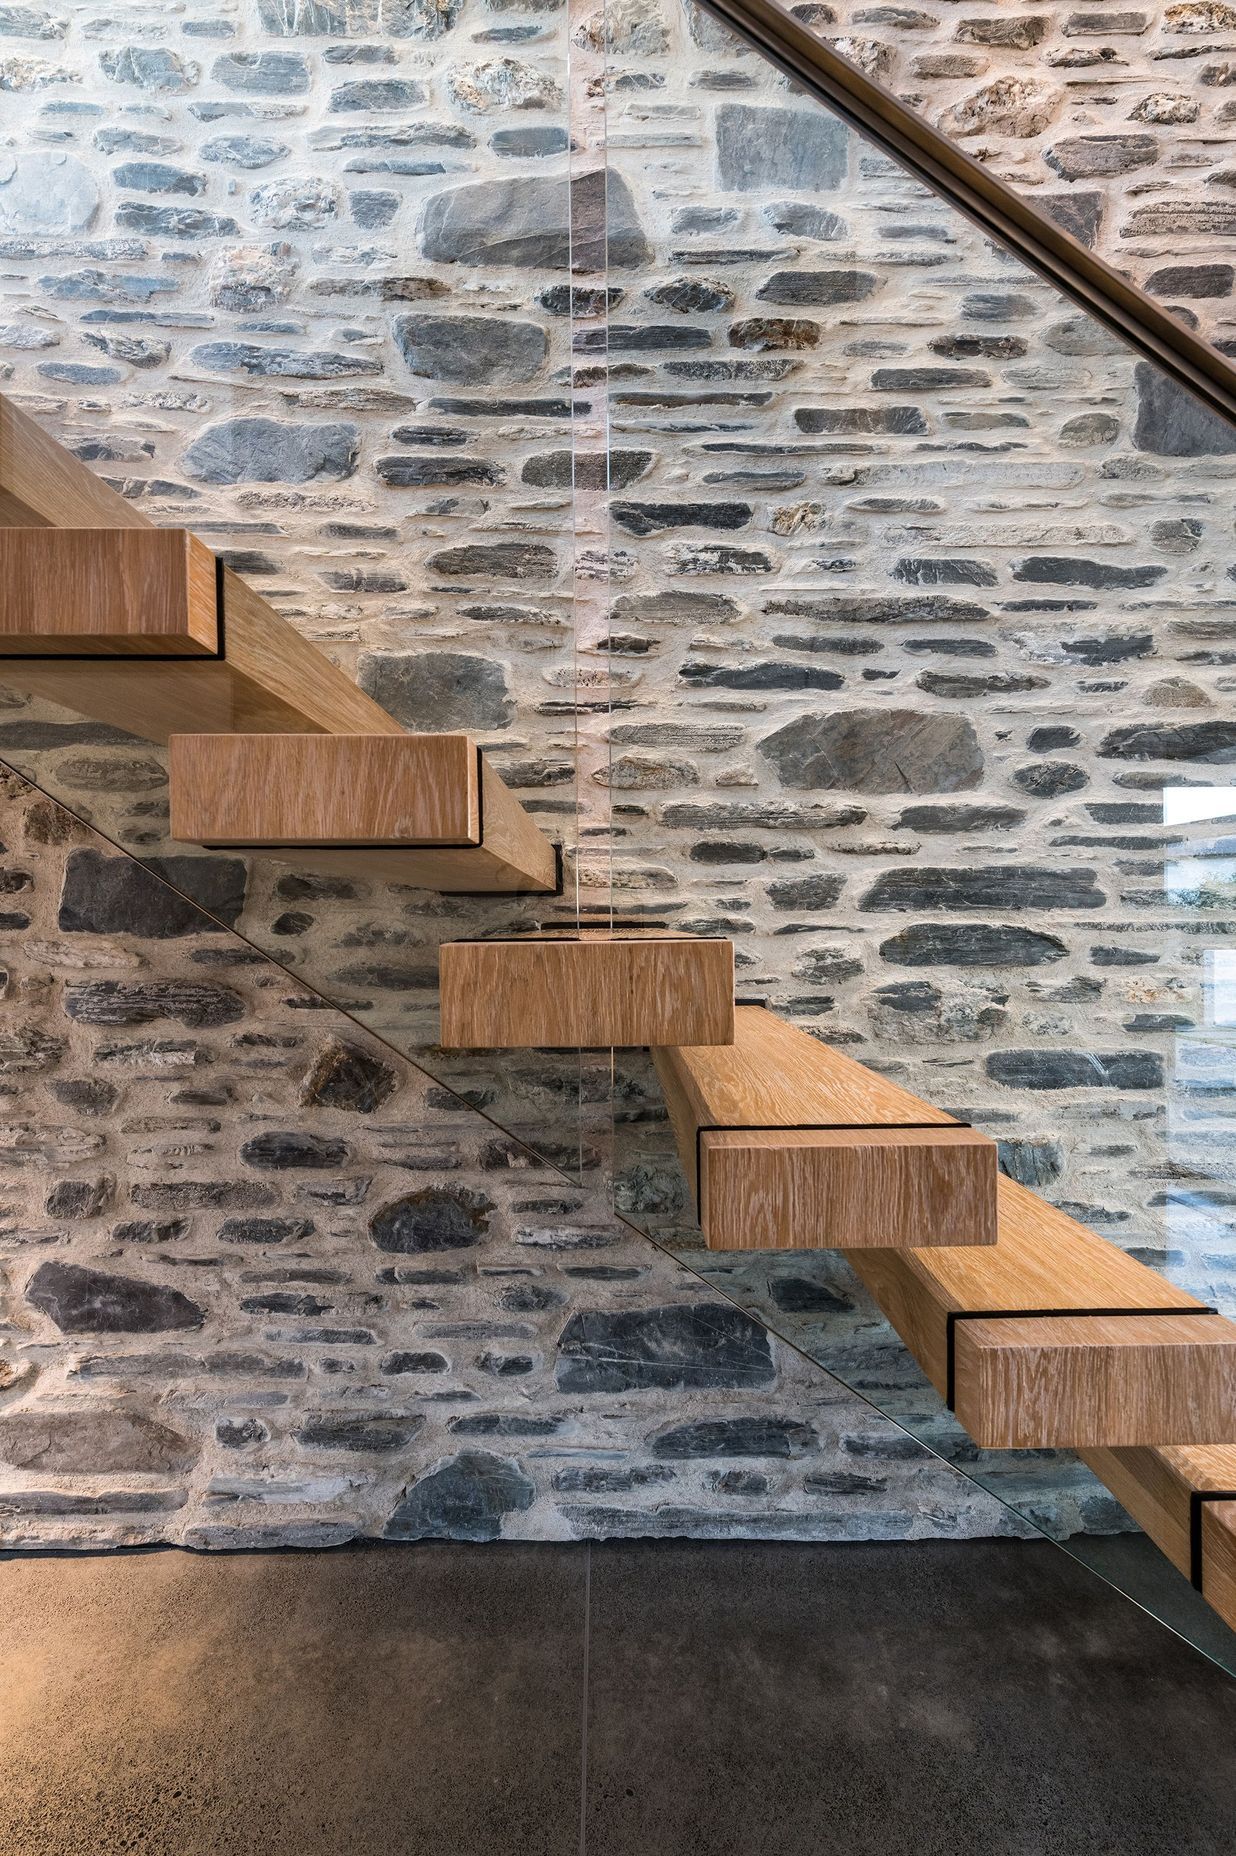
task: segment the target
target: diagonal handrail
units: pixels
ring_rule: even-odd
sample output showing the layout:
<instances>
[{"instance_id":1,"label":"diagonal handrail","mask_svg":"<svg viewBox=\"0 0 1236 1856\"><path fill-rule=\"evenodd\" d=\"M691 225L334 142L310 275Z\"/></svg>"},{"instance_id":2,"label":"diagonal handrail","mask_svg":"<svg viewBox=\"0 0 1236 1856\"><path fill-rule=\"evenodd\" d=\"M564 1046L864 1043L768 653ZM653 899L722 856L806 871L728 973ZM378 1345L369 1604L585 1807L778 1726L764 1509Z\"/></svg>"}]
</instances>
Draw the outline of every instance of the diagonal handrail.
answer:
<instances>
[{"instance_id":1,"label":"diagonal handrail","mask_svg":"<svg viewBox=\"0 0 1236 1856\"><path fill-rule=\"evenodd\" d=\"M758 50L790 78L865 135L1004 246L1220 416L1236 424L1236 365L1107 263L846 58L774 0L698 0L702 6Z\"/></svg>"}]
</instances>

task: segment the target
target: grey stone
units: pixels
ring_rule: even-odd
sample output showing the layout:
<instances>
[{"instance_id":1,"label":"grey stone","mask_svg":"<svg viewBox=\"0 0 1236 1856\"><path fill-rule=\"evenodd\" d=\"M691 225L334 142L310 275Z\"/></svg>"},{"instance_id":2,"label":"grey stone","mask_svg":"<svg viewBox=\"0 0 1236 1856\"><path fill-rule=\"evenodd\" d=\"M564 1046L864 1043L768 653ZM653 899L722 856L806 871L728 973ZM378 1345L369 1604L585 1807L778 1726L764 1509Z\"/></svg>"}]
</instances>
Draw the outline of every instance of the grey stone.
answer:
<instances>
[{"instance_id":1,"label":"grey stone","mask_svg":"<svg viewBox=\"0 0 1236 1856\"><path fill-rule=\"evenodd\" d=\"M312 1418L295 1432L295 1440L304 1447L379 1455L387 1455L404 1449L424 1426L425 1420L421 1415L399 1417L377 1413L361 1414L323 1414Z\"/></svg>"},{"instance_id":2,"label":"grey stone","mask_svg":"<svg viewBox=\"0 0 1236 1856\"><path fill-rule=\"evenodd\" d=\"M1149 134L1128 133L1108 135L1085 135L1066 139L1045 150L1044 159L1062 177L1069 180L1105 178L1124 174L1154 163L1159 155L1159 139Z\"/></svg>"},{"instance_id":3,"label":"grey stone","mask_svg":"<svg viewBox=\"0 0 1236 1856\"><path fill-rule=\"evenodd\" d=\"M0 1458L14 1467L51 1475L92 1475L124 1473L167 1474L191 1468L199 1454L197 1446L179 1432L140 1412L99 1408L75 1409L14 1411L0 1417Z\"/></svg>"},{"instance_id":4,"label":"grey stone","mask_svg":"<svg viewBox=\"0 0 1236 1856\"><path fill-rule=\"evenodd\" d=\"M219 1241L226 1243L264 1245L289 1241L302 1241L312 1236L316 1230L312 1220L301 1219L247 1218L225 1219L218 1232Z\"/></svg>"},{"instance_id":5,"label":"grey stone","mask_svg":"<svg viewBox=\"0 0 1236 1856\"><path fill-rule=\"evenodd\" d=\"M157 47L127 46L123 48L101 52L99 60L100 68L112 81L156 93L177 93L189 90L197 83L200 73L196 64L173 51Z\"/></svg>"},{"instance_id":6,"label":"grey stone","mask_svg":"<svg viewBox=\"0 0 1236 1856\"><path fill-rule=\"evenodd\" d=\"M265 51L258 53L235 53L222 55L214 61L210 72L214 81L235 93L262 95L304 95L309 91L311 82L308 60L299 53Z\"/></svg>"},{"instance_id":7,"label":"grey stone","mask_svg":"<svg viewBox=\"0 0 1236 1856\"><path fill-rule=\"evenodd\" d=\"M1096 1053L1081 1050L1004 1050L988 1055L985 1068L992 1080L1010 1087L1031 1090L1078 1088L1101 1088L1141 1090L1160 1090L1164 1083L1163 1060L1158 1054L1146 1051Z\"/></svg>"},{"instance_id":8,"label":"grey stone","mask_svg":"<svg viewBox=\"0 0 1236 1856\"><path fill-rule=\"evenodd\" d=\"M466 1452L435 1466L413 1484L397 1505L384 1531L386 1538L395 1540L440 1539L486 1542L500 1537L504 1515L529 1509L535 1498L535 1486L516 1462L483 1452Z\"/></svg>"},{"instance_id":9,"label":"grey stone","mask_svg":"<svg viewBox=\"0 0 1236 1856\"><path fill-rule=\"evenodd\" d=\"M370 1219L369 1232L379 1250L399 1254L421 1254L475 1247L485 1239L496 1206L486 1195L462 1188L449 1189L434 1187L413 1192L386 1204Z\"/></svg>"},{"instance_id":10,"label":"grey stone","mask_svg":"<svg viewBox=\"0 0 1236 1856\"><path fill-rule=\"evenodd\" d=\"M125 201L117 208L116 225L150 236L200 239L236 235L240 229L235 219L196 208L160 207L141 202Z\"/></svg>"},{"instance_id":11,"label":"grey stone","mask_svg":"<svg viewBox=\"0 0 1236 1856\"><path fill-rule=\"evenodd\" d=\"M449 1370L449 1362L442 1354L432 1351L405 1351L393 1352L384 1357L380 1364L379 1371L384 1376L425 1375L438 1374Z\"/></svg>"},{"instance_id":12,"label":"grey stone","mask_svg":"<svg viewBox=\"0 0 1236 1856\"><path fill-rule=\"evenodd\" d=\"M1168 571L1165 566L1158 564L1127 566L1066 556L1032 556L1014 563L1013 578L1018 581L1038 584L1080 586L1098 590L1143 588L1156 584Z\"/></svg>"},{"instance_id":13,"label":"grey stone","mask_svg":"<svg viewBox=\"0 0 1236 1856\"><path fill-rule=\"evenodd\" d=\"M1066 1158L1064 1144L1058 1140L1038 1140L1021 1137L1012 1137L998 1140L998 1161L1001 1172L1022 1184L1037 1189L1051 1184L1063 1174Z\"/></svg>"},{"instance_id":14,"label":"grey stone","mask_svg":"<svg viewBox=\"0 0 1236 1856\"><path fill-rule=\"evenodd\" d=\"M330 94L329 110L334 113L406 111L413 109L427 101L424 86L413 80L391 77L387 78L358 80L338 87Z\"/></svg>"},{"instance_id":15,"label":"grey stone","mask_svg":"<svg viewBox=\"0 0 1236 1856\"><path fill-rule=\"evenodd\" d=\"M703 1458L754 1457L797 1459L818 1449L818 1436L810 1424L790 1418L774 1417L741 1417L728 1419L703 1419L681 1424L655 1434L651 1440L652 1455L660 1459L683 1460Z\"/></svg>"},{"instance_id":16,"label":"grey stone","mask_svg":"<svg viewBox=\"0 0 1236 1856\"><path fill-rule=\"evenodd\" d=\"M490 139L490 146L496 155L508 158L533 159L566 153L570 145L569 134L565 127L558 125L534 125L494 131Z\"/></svg>"},{"instance_id":17,"label":"grey stone","mask_svg":"<svg viewBox=\"0 0 1236 1856\"><path fill-rule=\"evenodd\" d=\"M64 1333L159 1332L199 1328L206 1318L203 1308L175 1289L88 1267L58 1262L44 1262L38 1267L26 1288L26 1302L52 1320Z\"/></svg>"},{"instance_id":18,"label":"grey stone","mask_svg":"<svg viewBox=\"0 0 1236 1856\"><path fill-rule=\"evenodd\" d=\"M89 228L97 213L100 201L100 187L88 168L76 158L58 151L38 151L11 156L0 154L0 231L69 235Z\"/></svg>"},{"instance_id":19,"label":"grey stone","mask_svg":"<svg viewBox=\"0 0 1236 1856\"><path fill-rule=\"evenodd\" d=\"M549 343L544 329L536 323L503 317L475 315L435 315L414 313L395 318L394 334L404 361L413 374L457 384L503 386L524 383L537 377L544 365Z\"/></svg>"},{"instance_id":20,"label":"grey stone","mask_svg":"<svg viewBox=\"0 0 1236 1856\"><path fill-rule=\"evenodd\" d=\"M844 886L844 878L834 874L828 874L781 880L770 884L768 894L772 908L782 911L804 910L817 911L831 907L838 899Z\"/></svg>"},{"instance_id":21,"label":"grey stone","mask_svg":"<svg viewBox=\"0 0 1236 1856\"><path fill-rule=\"evenodd\" d=\"M184 980L149 980L130 983L105 980L75 984L65 989L64 1010L73 1021L89 1025L129 1025L149 1023L166 1018L197 1028L238 1022L246 1016L247 1006L242 996L230 987L202 981ZM200 919L195 917L192 933L200 929Z\"/></svg>"},{"instance_id":22,"label":"grey stone","mask_svg":"<svg viewBox=\"0 0 1236 1856\"><path fill-rule=\"evenodd\" d=\"M435 732L506 726L513 709L507 686L505 666L499 661L456 651L422 651L414 653L362 653L358 663L358 680L363 690L407 729Z\"/></svg>"},{"instance_id":23,"label":"grey stone","mask_svg":"<svg viewBox=\"0 0 1236 1856\"><path fill-rule=\"evenodd\" d=\"M896 822L897 829L928 834L1012 829L1024 822L1026 815L1022 808L995 803L981 804L961 804L952 805L916 805L903 808Z\"/></svg>"},{"instance_id":24,"label":"grey stone","mask_svg":"<svg viewBox=\"0 0 1236 1856\"><path fill-rule=\"evenodd\" d=\"M881 281L875 273L838 266L831 270L781 271L773 273L756 293L757 299L781 305L802 306L834 306L861 302L878 290ZM918 384L907 380L907 387ZM916 370L904 370L910 375Z\"/></svg>"},{"instance_id":25,"label":"grey stone","mask_svg":"<svg viewBox=\"0 0 1236 1856\"><path fill-rule=\"evenodd\" d=\"M583 1309L572 1316L559 1341L556 1382L562 1393L614 1393L628 1391L752 1388L771 1384L775 1372L766 1332L754 1319L735 1308L718 1301L617 1311Z\"/></svg>"},{"instance_id":26,"label":"grey stone","mask_svg":"<svg viewBox=\"0 0 1236 1856\"><path fill-rule=\"evenodd\" d=\"M1100 757L1142 760L1193 761L1220 765L1236 761L1236 723L1224 720L1209 720L1195 723L1165 724L1129 724L1114 729L1104 736L1098 750Z\"/></svg>"},{"instance_id":27,"label":"grey stone","mask_svg":"<svg viewBox=\"0 0 1236 1856\"><path fill-rule=\"evenodd\" d=\"M206 176L158 161L135 161L121 164L113 170L113 178L119 186L152 193L195 196L205 192L207 184Z\"/></svg>"},{"instance_id":28,"label":"grey stone","mask_svg":"<svg viewBox=\"0 0 1236 1856\"><path fill-rule=\"evenodd\" d=\"M540 487L598 489L627 487L646 474L653 463L654 454L650 451L611 449L595 452L563 450L533 455L526 460L521 471L521 482Z\"/></svg>"},{"instance_id":29,"label":"grey stone","mask_svg":"<svg viewBox=\"0 0 1236 1856\"><path fill-rule=\"evenodd\" d=\"M858 904L863 911L937 909L955 911L974 909L1007 913L1029 909L1098 908L1106 900L1095 884L1095 871L1082 868L1047 868L995 864L989 867L892 869L881 873Z\"/></svg>"},{"instance_id":30,"label":"grey stone","mask_svg":"<svg viewBox=\"0 0 1236 1856\"><path fill-rule=\"evenodd\" d=\"M1089 776L1085 769L1077 764L1059 761L1042 761L1024 765L1014 770L1012 777L1014 784L1021 790L1037 798L1055 799L1069 792L1081 790L1089 783Z\"/></svg>"},{"instance_id":31,"label":"grey stone","mask_svg":"<svg viewBox=\"0 0 1236 1856\"><path fill-rule=\"evenodd\" d=\"M269 138L244 135L228 135L214 138L203 144L199 150L200 158L207 163L233 166L248 170L262 169L289 153L288 145Z\"/></svg>"},{"instance_id":32,"label":"grey stone","mask_svg":"<svg viewBox=\"0 0 1236 1856\"><path fill-rule=\"evenodd\" d=\"M184 453L183 466L193 479L209 483L281 482L295 484L321 479L337 480L349 477L355 472L361 436L357 424L342 422L319 424L291 423L263 417L240 417L206 427Z\"/></svg>"},{"instance_id":33,"label":"grey stone","mask_svg":"<svg viewBox=\"0 0 1236 1856\"><path fill-rule=\"evenodd\" d=\"M972 723L958 716L905 709L853 709L800 716L757 743L759 753L774 765L784 785L798 788L882 792L950 792L976 786L983 771L983 758Z\"/></svg>"},{"instance_id":34,"label":"grey stone","mask_svg":"<svg viewBox=\"0 0 1236 1856\"><path fill-rule=\"evenodd\" d=\"M1188 457L1236 454L1236 425L1209 409L1152 363L1140 360L1134 368L1138 410L1132 440L1137 449L1164 457Z\"/></svg>"},{"instance_id":35,"label":"grey stone","mask_svg":"<svg viewBox=\"0 0 1236 1856\"><path fill-rule=\"evenodd\" d=\"M6 4L0 7L0 36L42 41L65 38L67 24L65 20L23 5Z\"/></svg>"},{"instance_id":36,"label":"grey stone","mask_svg":"<svg viewBox=\"0 0 1236 1856\"><path fill-rule=\"evenodd\" d=\"M597 169L567 182L555 174L469 184L432 196L425 205L421 223L421 249L425 257L437 262L473 265L507 265L533 269L567 269L573 264L577 272L636 268L651 262L651 250L629 190L620 174Z\"/></svg>"},{"instance_id":37,"label":"grey stone","mask_svg":"<svg viewBox=\"0 0 1236 1856\"><path fill-rule=\"evenodd\" d=\"M244 905L246 876L245 865L240 859L188 855L152 858L141 864L126 856L109 856L88 847L72 851L67 860L57 923L62 932L97 934L127 933L156 940L217 931L234 925Z\"/></svg>"},{"instance_id":38,"label":"grey stone","mask_svg":"<svg viewBox=\"0 0 1236 1856\"><path fill-rule=\"evenodd\" d=\"M266 348L254 343L231 341L221 341L199 345L191 351L190 360L196 365L212 371L243 372L256 377L307 379L330 379L382 373L381 363L365 355L331 350L301 351L285 348Z\"/></svg>"},{"instance_id":39,"label":"grey stone","mask_svg":"<svg viewBox=\"0 0 1236 1856\"><path fill-rule=\"evenodd\" d=\"M1162 267L1151 274L1145 281L1145 288L1153 294L1163 297L1214 298L1230 296L1236 278L1236 268L1227 263L1203 263Z\"/></svg>"},{"instance_id":40,"label":"grey stone","mask_svg":"<svg viewBox=\"0 0 1236 1856\"><path fill-rule=\"evenodd\" d=\"M799 430L808 434L896 434L925 435L929 429L925 416L919 408L912 406L861 405L795 409L794 422Z\"/></svg>"},{"instance_id":41,"label":"grey stone","mask_svg":"<svg viewBox=\"0 0 1236 1856\"><path fill-rule=\"evenodd\" d=\"M843 686L844 678L833 670L818 666L763 660L755 663L713 664L687 660L682 666L679 674L682 681L694 687L745 690L782 690L815 689L834 690Z\"/></svg>"},{"instance_id":42,"label":"grey stone","mask_svg":"<svg viewBox=\"0 0 1236 1856\"><path fill-rule=\"evenodd\" d=\"M849 132L841 118L818 108L807 110L729 103L720 105L716 118L716 145L719 183L725 189L746 190L783 187L817 193L839 188L848 172Z\"/></svg>"},{"instance_id":43,"label":"grey stone","mask_svg":"<svg viewBox=\"0 0 1236 1856\"><path fill-rule=\"evenodd\" d=\"M358 190L349 195L349 205L354 222L360 227L367 229L382 228L388 226L398 213L402 200L397 193L380 190Z\"/></svg>"},{"instance_id":44,"label":"grey stone","mask_svg":"<svg viewBox=\"0 0 1236 1856\"><path fill-rule=\"evenodd\" d=\"M334 1038L321 1052L302 1088L301 1101L306 1106L342 1109L371 1115L398 1088L399 1079L395 1070L374 1053L355 1045Z\"/></svg>"},{"instance_id":45,"label":"grey stone","mask_svg":"<svg viewBox=\"0 0 1236 1856\"><path fill-rule=\"evenodd\" d=\"M651 287L644 292L646 299L660 307L682 314L709 313L731 307L735 299L733 290L727 285L703 279L679 278Z\"/></svg>"},{"instance_id":46,"label":"grey stone","mask_svg":"<svg viewBox=\"0 0 1236 1856\"><path fill-rule=\"evenodd\" d=\"M378 457L374 467L382 482L392 488L410 488L430 486L458 487L469 485L489 486L500 483L504 477L501 467L488 460L449 458L434 455ZM405 589L408 582L399 575L387 575L386 584L375 589L397 591ZM334 574L326 575L329 585L347 584L347 572L341 576ZM365 582L368 587L374 587L374 576L370 575ZM398 586L390 585L391 579L398 579Z\"/></svg>"},{"instance_id":47,"label":"grey stone","mask_svg":"<svg viewBox=\"0 0 1236 1856\"><path fill-rule=\"evenodd\" d=\"M350 1158L350 1151L345 1141L296 1130L292 1131L267 1131L244 1142L240 1150L240 1159L251 1167L268 1170L334 1170L343 1166Z\"/></svg>"},{"instance_id":48,"label":"grey stone","mask_svg":"<svg viewBox=\"0 0 1236 1856\"><path fill-rule=\"evenodd\" d=\"M611 502L610 517L614 524L628 533L641 537L671 529L695 527L726 531L740 529L750 522L753 512L749 503L671 503Z\"/></svg>"}]
</instances>

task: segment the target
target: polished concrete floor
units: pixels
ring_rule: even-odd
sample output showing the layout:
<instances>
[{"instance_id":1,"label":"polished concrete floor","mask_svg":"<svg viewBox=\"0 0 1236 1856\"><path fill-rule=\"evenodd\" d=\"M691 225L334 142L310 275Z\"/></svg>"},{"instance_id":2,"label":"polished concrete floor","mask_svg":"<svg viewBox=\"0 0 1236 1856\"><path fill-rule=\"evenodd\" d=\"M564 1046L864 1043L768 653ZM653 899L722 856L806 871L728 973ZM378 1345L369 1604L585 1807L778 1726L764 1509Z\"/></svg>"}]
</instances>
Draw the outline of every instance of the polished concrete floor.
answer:
<instances>
[{"instance_id":1,"label":"polished concrete floor","mask_svg":"<svg viewBox=\"0 0 1236 1856\"><path fill-rule=\"evenodd\" d=\"M1013 1542L836 1547L632 1542L601 1547L420 1545L389 1549L212 1557L165 1551L120 1556L0 1558L0 1853L4 1856L762 1856L1216 1856L1236 1843L1236 1683L1054 1548Z\"/></svg>"}]
</instances>

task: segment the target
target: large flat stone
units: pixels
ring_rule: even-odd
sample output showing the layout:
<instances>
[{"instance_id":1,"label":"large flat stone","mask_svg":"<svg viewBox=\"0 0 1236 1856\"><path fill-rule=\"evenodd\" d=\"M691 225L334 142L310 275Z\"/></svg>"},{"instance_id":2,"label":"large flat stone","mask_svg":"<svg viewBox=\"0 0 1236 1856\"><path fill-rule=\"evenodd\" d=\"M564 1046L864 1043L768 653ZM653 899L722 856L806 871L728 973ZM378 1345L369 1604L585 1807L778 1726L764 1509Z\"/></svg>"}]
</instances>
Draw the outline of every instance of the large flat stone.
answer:
<instances>
[{"instance_id":1,"label":"large flat stone","mask_svg":"<svg viewBox=\"0 0 1236 1856\"><path fill-rule=\"evenodd\" d=\"M809 714L796 718L757 744L760 754L774 765L785 786L815 790L925 793L961 790L976 786L983 772L983 757L973 725L963 717L929 711L873 708Z\"/></svg>"},{"instance_id":2,"label":"large flat stone","mask_svg":"<svg viewBox=\"0 0 1236 1856\"><path fill-rule=\"evenodd\" d=\"M395 318L394 334L404 361L413 374L456 384L506 386L534 380L543 368L549 344L544 329L537 324L509 317L474 315L443 315L413 313Z\"/></svg>"},{"instance_id":3,"label":"large flat stone","mask_svg":"<svg viewBox=\"0 0 1236 1856\"><path fill-rule=\"evenodd\" d=\"M849 131L841 119L815 106L809 110L731 103L720 106L716 121L718 176L722 187L743 191L779 187L820 192L837 188L846 177L848 166Z\"/></svg>"},{"instance_id":4,"label":"large flat stone","mask_svg":"<svg viewBox=\"0 0 1236 1856\"><path fill-rule=\"evenodd\" d=\"M652 253L627 184L618 173L595 170L569 183L564 175L540 175L469 184L433 195L425 205L420 231L422 256L435 262L509 266L530 269L566 269L572 266L579 272L637 268L650 262Z\"/></svg>"}]
</instances>

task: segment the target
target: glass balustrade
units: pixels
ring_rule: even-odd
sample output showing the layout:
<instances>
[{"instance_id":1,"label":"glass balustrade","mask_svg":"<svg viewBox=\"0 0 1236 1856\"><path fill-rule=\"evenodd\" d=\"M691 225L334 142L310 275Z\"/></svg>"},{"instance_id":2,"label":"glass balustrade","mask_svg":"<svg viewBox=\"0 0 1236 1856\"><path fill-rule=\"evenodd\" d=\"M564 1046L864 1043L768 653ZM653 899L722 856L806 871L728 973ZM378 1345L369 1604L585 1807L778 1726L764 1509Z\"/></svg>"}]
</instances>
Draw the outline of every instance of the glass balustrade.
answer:
<instances>
[{"instance_id":1,"label":"glass balustrade","mask_svg":"<svg viewBox=\"0 0 1236 1856\"><path fill-rule=\"evenodd\" d=\"M607 88L610 190L635 202L650 255L609 316L612 592L610 760L616 919L736 939L740 993L997 1139L1003 1170L1222 1312L1236 1308L1232 790L1236 548L1230 519L1236 432L699 8L660 4L611 13ZM1233 1639L1146 1543L1130 1544L1124 1511L1073 1455L979 1451L953 1419L838 1252L718 1253L703 1247L661 1089L644 1053L617 1054L614 1205L660 1244L1043 1530L1165 1615L1182 1616L1234 1667Z\"/></svg>"}]
</instances>

